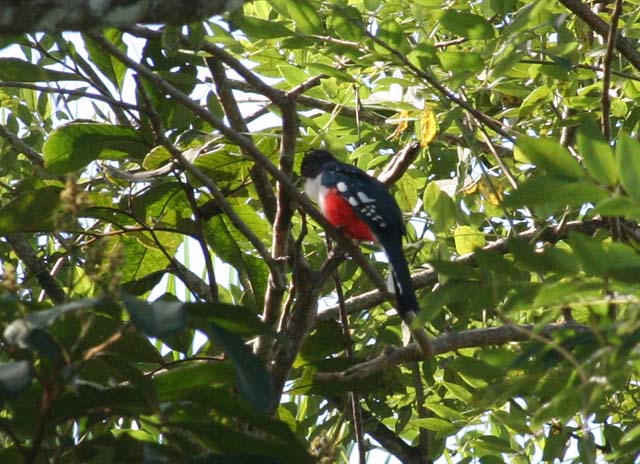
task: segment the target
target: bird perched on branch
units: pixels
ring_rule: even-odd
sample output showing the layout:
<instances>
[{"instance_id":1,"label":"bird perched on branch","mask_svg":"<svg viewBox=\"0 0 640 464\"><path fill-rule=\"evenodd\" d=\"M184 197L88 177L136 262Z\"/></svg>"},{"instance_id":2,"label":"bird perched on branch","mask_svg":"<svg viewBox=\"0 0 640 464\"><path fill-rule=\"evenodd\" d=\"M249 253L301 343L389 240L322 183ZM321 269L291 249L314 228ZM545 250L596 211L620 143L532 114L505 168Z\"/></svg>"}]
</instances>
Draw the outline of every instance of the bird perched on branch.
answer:
<instances>
[{"instance_id":1,"label":"bird perched on branch","mask_svg":"<svg viewBox=\"0 0 640 464\"><path fill-rule=\"evenodd\" d=\"M409 327L419 309L407 261L402 248L402 238L406 233L401 210L385 185L362 170L352 165L340 162L327 150L311 150L305 155L301 168L301 174L304 179L304 188L306 195L317 203L322 213L332 225L343 231L346 236L359 241L375 241L384 251L389 261L391 288L395 295L397 303L397 311ZM423 329L420 336L412 330L425 355L431 355L430 346Z\"/></svg>"}]
</instances>

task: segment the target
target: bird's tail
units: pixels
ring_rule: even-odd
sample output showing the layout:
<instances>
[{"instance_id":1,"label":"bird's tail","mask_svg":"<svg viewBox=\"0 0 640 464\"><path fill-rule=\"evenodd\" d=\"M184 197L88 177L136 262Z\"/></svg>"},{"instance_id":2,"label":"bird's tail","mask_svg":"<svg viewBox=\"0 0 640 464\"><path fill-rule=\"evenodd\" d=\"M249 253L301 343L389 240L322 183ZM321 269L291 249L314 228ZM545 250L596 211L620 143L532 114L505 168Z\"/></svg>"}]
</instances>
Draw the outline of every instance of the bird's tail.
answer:
<instances>
[{"instance_id":1,"label":"bird's tail","mask_svg":"<svg viewBox=\"0 0 640 464\"><path fill-rule=\"evenodd\" d=\"M416 297L415 290L406 258L403 251L401 242L390 243L382 244L390 265L389 280L389 290L394 292L397 304L396 308L400 316L411 331L423 354L427 357L433 356L433 349L428 336L426 332L422 326L415 326L414 321L415 317L419 310L418 302Z\"/></svg>"},{"instance_id":2,"label":"bird's tail","mask_svg":"<svg viewBox=\"0 0 640 464\"><path fill-rule=\"evenodd\" d=\"M398 312L403 319L410 312L417 313L419 308L415 293L415 290L406 259L401 244L402 243L395 243L383 244L385 252L389 261L390 271L389 280L390 286L389 290L395 292Z\"/></svg>"}]
</instances>

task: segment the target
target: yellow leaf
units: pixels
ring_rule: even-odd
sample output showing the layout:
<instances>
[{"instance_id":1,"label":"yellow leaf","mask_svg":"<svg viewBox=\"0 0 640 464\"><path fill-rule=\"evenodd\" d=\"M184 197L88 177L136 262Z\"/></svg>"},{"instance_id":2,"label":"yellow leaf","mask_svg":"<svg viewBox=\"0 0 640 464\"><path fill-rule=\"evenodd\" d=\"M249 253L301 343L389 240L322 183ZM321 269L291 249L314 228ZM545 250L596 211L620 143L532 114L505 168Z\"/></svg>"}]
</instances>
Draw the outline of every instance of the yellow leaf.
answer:
<instances>
[{"instance_id":1,"label":"yellow leaf","mask_svg":"<svg viewBox=\"0 0 640 464\"><path fill-rule=\"evenodd\" d=\"M462 189L462 192L467 195L475 194L478 190L479 179L466 184Z\"/></svg>"},{"instance_id":2,"label":"yellow leaf","mask_svg":"<svg viewBox=\"0 0 640 464\"><path fill-rule=\"evenodd\" d=\"M401 135L408 127L409 113L406 109L400 112L397 118L393 118L392 122L398 122L395 130L386 140L391 140Z\"/></svg>"},{"instance_id":3,"label":"yellow leaf","mask_svg":"<svg viewBox=\"0 0 640 464\"><path fill-rule=\"evenodd\" d=\"M488 203L494 206L498 206L501 202L503 197L503 187L501 183L496 179L489 180L483 176L480 180L478 187L480 193L485 199Z\"/></svg>"},{"instance_id":4,"label":"yellow leaf","mask_svg":"<svg viewBox=\"0 0 640 464\"><path fill-rule=\"evenodd\" d=\"M430 142L434 139L437 132L437 122L434 114L428 106L425 106L425 108L422 112L420 119L420 145L423 147L427 146Z\"/></svg>"},{"instance_id":5,"label":"yellow leaf","mask_svg":"<svg viewBox=\"0 0 640 464\"><path fill-rule=\"evenodd\" d=\"M467 195L471 195L478 192L490 205L497 206L502 202L504 188L501 183L495 178L488 180L484 175L481 178L463 187L462 192Z\"/></svg>"}]
</instances>

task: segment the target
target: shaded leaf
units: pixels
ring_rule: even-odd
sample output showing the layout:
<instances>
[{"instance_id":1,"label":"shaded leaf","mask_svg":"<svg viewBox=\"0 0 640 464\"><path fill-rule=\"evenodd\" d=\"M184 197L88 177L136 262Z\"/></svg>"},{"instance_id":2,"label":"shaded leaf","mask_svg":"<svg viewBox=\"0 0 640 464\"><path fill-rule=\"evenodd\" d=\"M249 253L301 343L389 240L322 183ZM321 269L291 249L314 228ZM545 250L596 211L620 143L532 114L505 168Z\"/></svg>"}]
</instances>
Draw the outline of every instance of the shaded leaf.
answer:
<instances>
[{"instance_id":1,"label":"shaded leaf","mask_svg":"<svg viewBox=\"0 0 640 464\"><path fill-rule=\"evenodd\" d=\"M149 336L160 338L178 333L186 328L188 317L183 303L180 302L159 300L151 303L124 295L123 302L130 316L132 321L137 328Z\"/></svg>"},{"instance_id":2,"label":"shaded leaf","mask_svg":"<svg viewBox=\"0 0 640 464\"><path fill-rule=\"evenodd\" d=\"M27 361L20 361L14 362L0 364L0 395L6 398L14 398L29 386L33 376L31 364Z\"/></svg>"},{"instance_id":3,"label":"shaded leaf","mask_svg":"<svg viewBox=\"0 0 640 464\"><path fill-rule=\"evenodd\" d=\"M220 344L233 362L238 379L238 386L242 394L249 403L259 411L266 412L272 407L277 399L272 382L271 377L260 359L255 356L251 350L240 337L225 330L215 324L211 324L210 329L212 335L216 342Z\"/></svg>"},{"instance_id":4,"label":"shaded leaf","mask_svg":"<svg viewBox=\"0 0 640 464\"><path fill-rule=\"evenodd\" d=\"M8 234L20 232L45 232L54 230L55 224L55 217L60 209L61 203L60 194L63 188L56 186L48 186L21 194L2 207L0 209L0 234Z\"/></svg>"},{"instance_id":5,"label":"shaded leaf","mask_svg":"<svg viewBox=\"0 0 640 464\"><path fill-rule=\"evenodd\" d=\"M78 75L73 73L51 70L24 60L16 58L0 58L0 81L38 82L79 80L84 80Z\"/></svg>"}]
</instances>

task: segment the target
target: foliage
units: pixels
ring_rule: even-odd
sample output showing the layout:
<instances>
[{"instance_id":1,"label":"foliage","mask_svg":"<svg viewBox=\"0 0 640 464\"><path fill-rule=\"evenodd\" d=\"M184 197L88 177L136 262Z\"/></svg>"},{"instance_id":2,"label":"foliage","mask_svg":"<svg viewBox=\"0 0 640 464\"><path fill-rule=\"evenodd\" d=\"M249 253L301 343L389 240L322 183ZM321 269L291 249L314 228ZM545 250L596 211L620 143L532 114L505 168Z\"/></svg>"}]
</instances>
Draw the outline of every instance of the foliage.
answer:
<instances>
[{"instance_id":1,"label":"foliage","mask_svg":"<svg viewBox=\"0 0 640 464\"><path fill-rule=\"evenodd\" d=\"M366 436L403 462L635 462L639 446L638 389L640 164L638 60L625 44L637 36L638 5L630 2L600 14L606 25L618 24L617 37L604 37L589 14L548 0L458 2L374 0L257 0L226 16L184 26L141 27L72 34L37 34L6 38L0 61L0 216L4 342L0 356L2 462L347 462L361 424ZM374 271L387 272L372 247L364 244L353 260L327 250L325 235L341 240L318 225L318 214L300 194L296 175L303 152L321 145L369 172L396 180L390 188L407 217L406 252L414 269L422 309L417 319L435 339L436 358L421 360L414 345L402 349L401 321L379 289ZM337 268L351 332L339 321L333 272ZM354 421L349 401L358 405Z\"/></svg>"}]
</instances>

